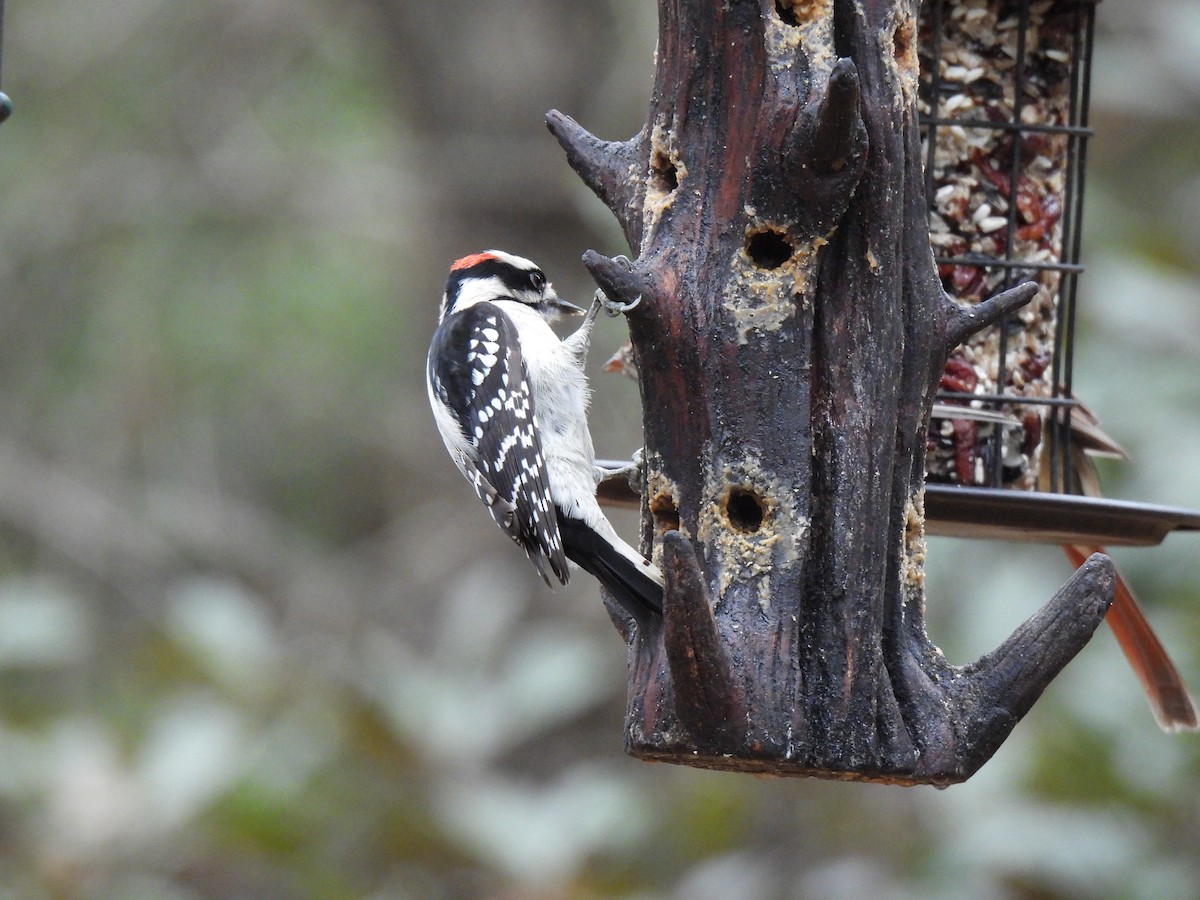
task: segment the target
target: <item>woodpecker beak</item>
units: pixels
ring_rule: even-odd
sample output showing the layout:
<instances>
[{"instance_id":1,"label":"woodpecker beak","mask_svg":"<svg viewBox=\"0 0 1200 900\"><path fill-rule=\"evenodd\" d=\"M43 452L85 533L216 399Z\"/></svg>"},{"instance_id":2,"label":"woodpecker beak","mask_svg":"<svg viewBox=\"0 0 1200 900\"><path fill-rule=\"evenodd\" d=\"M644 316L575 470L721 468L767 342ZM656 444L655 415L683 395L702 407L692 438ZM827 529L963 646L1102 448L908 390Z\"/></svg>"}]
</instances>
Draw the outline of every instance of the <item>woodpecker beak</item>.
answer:
<instances>
[{"instance_id":1,"label":"woodpecker beak","mask_svg":"<svg viewBox=\"0 0 1200 900\"><path fill-rule=\"evenodd\" d=\"M583 308L564 300L559 299L556 303L556 308L565 315L584 315L587 311Z\"/></svg>"},{"instance_id":2,"label":"woodpecker beak","mask_svg":"<svg viewBox=\"0 0 1200 900\"><path fill-rule=\"evenodd\" d=\"M545 296L543 302L548 309L561 315L581 315L585 314L586 310L559 297L555 293L551 292Z\"/></svg>"}]
</instances>

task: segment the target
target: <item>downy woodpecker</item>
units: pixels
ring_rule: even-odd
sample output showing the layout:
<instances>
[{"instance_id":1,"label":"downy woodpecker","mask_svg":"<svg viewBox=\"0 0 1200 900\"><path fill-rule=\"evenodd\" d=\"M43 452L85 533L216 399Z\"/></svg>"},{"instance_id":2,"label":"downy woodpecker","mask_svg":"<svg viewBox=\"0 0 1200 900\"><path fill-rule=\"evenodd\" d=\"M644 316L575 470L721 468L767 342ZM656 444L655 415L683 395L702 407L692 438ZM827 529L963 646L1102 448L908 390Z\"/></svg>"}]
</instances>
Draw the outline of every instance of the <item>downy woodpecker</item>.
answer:
<instances>
[{"instance_id":1,"label":"downy woodpecker","mask_svg":"<svg viewBox=\"0 0 1200 900\"><path fill-rule=\"evenodd\" d=\"M559 298L539 267L527 259L493 250L458 259L451 268L427 362L427 388L436 423L450 455L499 526L521 547L548 585L569 582L568 559L598 579L643 629L662 609L663 579L660 571L618 536L597 503L593 445L587 422L589 391L584 369L592 325L601 306L617 311L628 310L597 295L578 330L562 341L549 326L563 314L583 314L584 310Z\"/></svg>"}]
</instances>

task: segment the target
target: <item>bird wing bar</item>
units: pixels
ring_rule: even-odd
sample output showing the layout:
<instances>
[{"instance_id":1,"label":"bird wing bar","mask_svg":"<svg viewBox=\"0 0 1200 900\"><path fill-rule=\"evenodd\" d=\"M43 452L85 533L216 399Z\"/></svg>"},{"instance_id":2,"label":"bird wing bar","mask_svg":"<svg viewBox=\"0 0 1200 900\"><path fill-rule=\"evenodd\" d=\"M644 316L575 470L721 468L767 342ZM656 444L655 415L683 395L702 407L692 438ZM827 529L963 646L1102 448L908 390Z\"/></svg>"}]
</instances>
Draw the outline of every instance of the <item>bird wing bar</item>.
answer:
<instances>
[{"instance_id":1,"label":"bird wing bar","mask_svg":"<svg viewBox=\"0 0 1200 900\"><path fill-rule=\"evenodd\" d=\"M568 581L568 571L537 428L535 404L514 325L497 306L483 301L456 313L449 328L443 329L446 352L431 352L431 376L443 399L450 405L471 451L464 463L465 474L499 526L522 547L547 583L551 583L545 564L562 584Z\"/></svg>"}]
</instances>

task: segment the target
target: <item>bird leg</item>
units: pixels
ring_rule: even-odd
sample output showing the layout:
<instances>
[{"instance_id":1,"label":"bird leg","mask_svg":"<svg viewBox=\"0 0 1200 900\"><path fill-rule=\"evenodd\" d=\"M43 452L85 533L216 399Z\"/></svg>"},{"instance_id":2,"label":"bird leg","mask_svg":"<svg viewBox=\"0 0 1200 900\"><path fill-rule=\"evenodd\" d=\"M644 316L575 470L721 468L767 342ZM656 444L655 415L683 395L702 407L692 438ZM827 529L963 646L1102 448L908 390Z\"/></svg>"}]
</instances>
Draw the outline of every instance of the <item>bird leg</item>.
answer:
<instances>
[{"instance_id":1,"label":"bird leg","mask_svg":"<svg viewBox=\"0 0 1200 900\"><path fill-rule=\"evenodd\" d=\"M592 466L596 484L608 479L625 478L634 493L640 494L643 476L644 460L644 448L638 448L632 455L630 462L616 469L598 465Z\"/></svg>"},{"instance_id":2,"label":"bird leg","mask_svg":"<svg viewBox=\"0 0 1200 900\"><path fill-rule=\"evenodd\" d=\"M603 309L611 318L633 310L641 303L642 295L638 295L632 302L621 303L610 298L601 289L597 289L593 299L579 328L564 340L564 344L569 348L581 366L585 362L590 344L591 331L600 310Z\"/></svg>"},{"instance_id":3,"label":"bird leg","mask_svg":"<svg viewBox=\"0 0 1200 900\"><path fill-rule=\"evenodd\" d=\"M602 292L597 290L592 303L586 312L582 323L573 333L563 340L564 346L568 348L581 368L584 364L590 347L591 332L599 312L603 305Z\"/></svg>"}]
</instances>

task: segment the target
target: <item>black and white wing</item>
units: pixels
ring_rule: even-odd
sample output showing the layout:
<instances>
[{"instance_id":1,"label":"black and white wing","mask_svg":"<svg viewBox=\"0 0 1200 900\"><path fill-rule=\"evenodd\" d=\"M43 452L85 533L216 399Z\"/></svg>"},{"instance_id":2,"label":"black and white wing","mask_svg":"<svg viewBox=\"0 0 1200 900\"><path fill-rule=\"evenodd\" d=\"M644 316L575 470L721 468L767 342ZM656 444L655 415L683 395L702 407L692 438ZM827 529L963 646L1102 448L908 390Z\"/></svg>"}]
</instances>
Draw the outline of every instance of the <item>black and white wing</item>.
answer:
<instances>
[{"instance_id":1,"label":"black and white wing","mask_svg":"<svg viewBox=\"0 0 1200 900\"><path fill-rule=\"evenodd\" d=\"M428 384L437 423L449 451L498 525L522 547L547 583L551 583L547 566L560 583L568 582L567 563L548 482L537 426L535 405L514 325L496 305L482 301L448 317L435 334L428 358Z\"/></svg>"}]
</instances>

